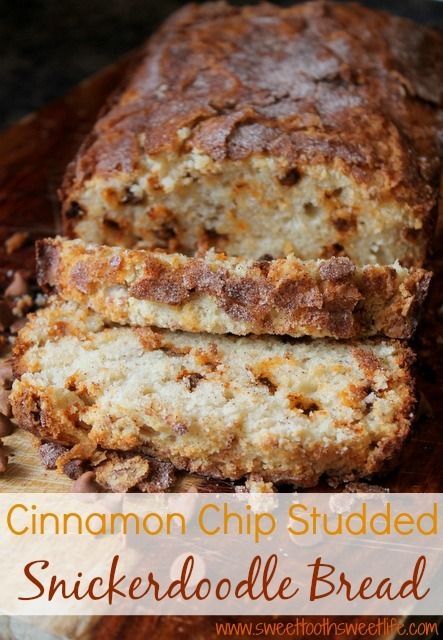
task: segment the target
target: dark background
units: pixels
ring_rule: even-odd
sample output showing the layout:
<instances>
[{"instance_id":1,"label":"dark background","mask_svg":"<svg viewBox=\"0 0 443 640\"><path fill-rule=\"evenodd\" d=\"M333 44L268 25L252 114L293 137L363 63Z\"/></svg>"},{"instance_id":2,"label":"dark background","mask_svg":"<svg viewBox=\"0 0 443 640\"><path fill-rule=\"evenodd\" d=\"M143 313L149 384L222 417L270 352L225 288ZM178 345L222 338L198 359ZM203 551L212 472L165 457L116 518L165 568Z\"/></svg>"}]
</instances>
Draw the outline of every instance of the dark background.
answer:
<instances>
[{"instance_id":1,"label":"dark background","mask_svg":"<svg viewBox=\"0 0 443 640\"><path fill-rule=\"evenodd\" d=\"M0 0L0 129L4 127L65 92L72 86L136 46L172 11L185 3L178 0L39 0ZM370 6L386 8L398 14L407 15L423 22L438 24L443 29L443 3L436 0L369 0L364 3Z\"/></svg>"}]
</instances>

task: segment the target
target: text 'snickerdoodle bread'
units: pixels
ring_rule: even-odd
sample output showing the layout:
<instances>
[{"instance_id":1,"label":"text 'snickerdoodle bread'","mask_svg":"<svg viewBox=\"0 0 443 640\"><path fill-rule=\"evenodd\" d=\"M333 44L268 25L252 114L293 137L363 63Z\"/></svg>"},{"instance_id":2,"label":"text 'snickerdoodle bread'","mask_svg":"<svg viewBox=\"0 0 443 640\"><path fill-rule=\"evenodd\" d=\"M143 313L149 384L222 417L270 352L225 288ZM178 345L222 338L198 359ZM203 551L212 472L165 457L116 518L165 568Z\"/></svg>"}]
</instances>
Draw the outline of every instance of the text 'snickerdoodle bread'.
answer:
<instances>
[{"instance_id":1,"label":"text 'snickerdoodle bread'","mask_svg":"<svg viewBox=\"0 0 443 640\"><path fill-rule=\"evenodd\" d=\"M40 285L67 300L72 300L99 313L108 321L131 326L152 326L196 332L245 334L268 334L321 337L351 338L382 334L397 338L409 338L416 327L421 305L428 289L430 274L421 268L406 269L396 265L358 267L346 257L334 257L327 260L305 261L292 257L272 260L258 260L228 257L211 251L199 257L85 244L81 241L57 238L40 241L37 245L37 273Z\"/></svg>"},{"instance_id":2,"label":"text 'snickerdoodle bread'","mask_svg":"<svg viewBox=\"0 0 443 640\"><path fill-rule=\"evenodd\" d=\"M288 8L265 4L236 8L223 3L190 4L171 17L146 46L141 62L107 112L99 119L66 175L62 194L66 231L89 242L125 245L157 246L186 253L211 246L230 255L250 257L295 255L308 260L344 254L360 264L396 262L406 266L422 265L435 216L440 175L440 141L442 137L443 36L436 30L357 5L318 1Z\"/></svg>"},{"instance_id":3,"label":"text 'snickerdoodle bread'","mask_svg":"<svg viewBox=\"0 0 443 640\"><path fill-rule=\"evenodd\" d=\"M411 352L398 341L359 341L343 343L325 340L303 342L270 337L213 336L126 327L106 327L100 316L70 303L55 302L34 315L20 333L15 348L15 379L11 396L14 415L20 424L43 439L74 446L62 461L92 458L99 448L152 454L188 471L234 479L253 472L270 481L289 480L301 486L314 486L323 473L342 479L365 477L377 471L397 452L409 430L414 405L410 370Z\"/></svg>"}]
</instances>

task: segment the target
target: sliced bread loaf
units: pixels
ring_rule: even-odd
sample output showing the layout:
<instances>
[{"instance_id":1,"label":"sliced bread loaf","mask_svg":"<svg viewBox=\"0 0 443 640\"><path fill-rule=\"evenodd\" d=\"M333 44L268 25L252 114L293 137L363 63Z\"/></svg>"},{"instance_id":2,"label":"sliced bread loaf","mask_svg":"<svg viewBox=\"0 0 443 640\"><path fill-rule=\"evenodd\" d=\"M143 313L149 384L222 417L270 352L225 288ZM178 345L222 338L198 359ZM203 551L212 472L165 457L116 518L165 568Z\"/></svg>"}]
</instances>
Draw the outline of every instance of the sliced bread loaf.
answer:
<instances>
[{"instance_id":1,"label":"sliced bread loaf","mask_svg":"<svg viewBox=\"0 0 443 640\"><path fill-rule=\"evenodd\" d=\"M315 261L302 261L294 257L258 261L209 252L202 256L190 258L183 255L88 245L80 241L71 241L55 238L37 243L37 271L40 285L59 294L63 299L75 301L101 314L106 320L132 326L153 326L196 332L245 334L268 334L321 337L351 338L382 334L397 338L410 338L416 326L421 305L428 289L430 274L422 269L405 269L398 265L358 267L347 258L341 257Z\"/></svg>"},{"instance_id":2,"label":"sliced bread loaf","mask_svg":"<svg viewBox=\"0 0 443 640\"><path fill-rule=\"evenodd\" d=\"M264 479L276 482L288 480L304 487L314 486L322 474L347 479L364 477L379 471L400 447L410 428L414 401L410 370L411 352L398 341L362 341L343 343L325 340L305 341L267 337L212 336L105 325L101 317L72 303L56 301L34 315L20 333L15 346L15 380L10 399L17 422L43 439L74 446L67 457L89 459L98 448L147 453L174 463L179 468L212 476L236 479L250 473L259 473Z\"/></svg>"},{"instance_id":3,"label":"sliced bread loaf","mask_svg":"<svg viewBox=\"0 0 443 640\"><path fill-rule=\"evenodd\" d=\"M198 248L213 246L229 255L254 257L295 255L306 260L345 254L357 263L422 265L432 230L441 170L439 141L442 135L443 36L436 30L365 7L321 0L284 8L267 3L237 8L221 2L189 5L170 18L146 46L141 62L107 112L102 115L67 173L62 192L66 232L98 244L158 246L191 254Z\"/></svg>"}]
</instances>

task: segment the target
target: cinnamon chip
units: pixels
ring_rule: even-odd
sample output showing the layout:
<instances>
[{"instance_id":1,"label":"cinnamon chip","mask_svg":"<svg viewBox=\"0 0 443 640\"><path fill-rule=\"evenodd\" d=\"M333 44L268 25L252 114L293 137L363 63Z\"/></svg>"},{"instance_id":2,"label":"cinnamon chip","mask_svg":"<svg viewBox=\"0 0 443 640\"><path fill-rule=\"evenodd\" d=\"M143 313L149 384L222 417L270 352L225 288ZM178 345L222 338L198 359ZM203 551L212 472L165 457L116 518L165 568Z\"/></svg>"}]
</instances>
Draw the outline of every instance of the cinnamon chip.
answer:
<instances>
[{"instance_id":1,"label":"cinnamon chip","mask_svg":"<svg viewBox=\"0 0 443 640\"><path fill-rule=\"evenodd\" d=\"M154 459L149 459L149 465L150 471L148 477L137 485L137 488L141 491L146 493L163 492L169 490L174 483L176 478L175 469L171 463L159 461Z\"/></svg>"},{"instance_id":2,"label":"cinnamon chip","mask_svg":"<svg viewBox=\"0 0 443 640\"><path fill-rule=\"evenodd\" d=\"M25 232L15 232L5 241L5 245L6 253L10 255L21 248L25 245L29 238L29 233Z\"/></svg>"},{"instance_id":3,"label":"cinnamon chip","mask_svg":"<svg viewBox=\"0 0 443 640\"><path fill-rule=\"evenodd\" d=\"M63 472L72 480L76 480L80 478L85 472L84 461L78 459L74 459L68 461L63 467Z\"/></svg>"},{"instance_id":4,"label":"cinnamon chip","mask_svg":"<svg viewBox=\"0 0 443 640\"><path fill-rule=\"evenodd\" d=\"M24 295L29 292L28 284L23 275L18 271L14 273L13 278L11 282L8 286L5 291L5 297L16 297Z\"/></svg>"},{"instance_id":5,"label":"cinnamon chip","mask_svg":"<svg viewBox=\"0 0 443 640\"><path fill-rule=\"evenodd\" d=\"M43 464L46 468L52 470L56 468L56 464L59 457L68 451L67 448L57 443L49 442L50 443L45 443L40 446L39 451L40 457Z\"/></svg>"},{"instance_id":6,"label":"cinnamon chip","mask_svg":"<svg viewBox=\"0 0 443 640\"><path fill-rule=\"evenodd\" d=\"M98 493L102 491L102 489L95 480L95 473L92 471L87 471L80 476L74 483L72 487L72 492L77 493Z\"/></svg>"},{"instance_id":7,"label":"cinnamon chip","mask_svg":"<svg viewBox=\"0 0 443 640\"><path fill-rule=\"evenodd\" d=\"M178 435L183 435L187 433L188 429L187 425L181 422L175 422L172 426L173 431Z\"/></svg>"},{"instance_id":8,"label":"cinnamon chip","mask_svg":"<svg viewBox=\"0 0 443 640\"><path fill-rule=\"evenodd\" d=\"M135 455L131 457L126 457L115 454L111 454L106 462L99 465L96 469L96 479L98 483L110 491L119 493L126 492L137 485L148 476L150 466L147 460L139 455Z\"/></svg>"}]
</instances>

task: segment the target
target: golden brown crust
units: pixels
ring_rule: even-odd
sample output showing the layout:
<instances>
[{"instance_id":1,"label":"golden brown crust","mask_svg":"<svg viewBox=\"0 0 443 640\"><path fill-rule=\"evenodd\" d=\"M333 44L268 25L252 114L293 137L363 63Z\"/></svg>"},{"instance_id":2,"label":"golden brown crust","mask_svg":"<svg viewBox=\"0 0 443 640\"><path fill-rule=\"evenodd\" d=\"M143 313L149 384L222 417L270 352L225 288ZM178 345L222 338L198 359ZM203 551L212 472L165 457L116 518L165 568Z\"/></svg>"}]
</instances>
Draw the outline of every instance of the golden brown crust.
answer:
<instances>
[{"instance_id":1,"label":"golden brown crust","mask_svg":"<svg viewBox=\"0 0 443 640\"><path fill-rule=\"evenodd\" d=\"M320 0L284 9L267 3L251 7L232 7L222 2L187 6L172 16L147 44L143 60L114 106L99 120L68 173L63 189L66 230L72 233L83 212L75 198L90 177L137 174L142 158L170 151L179 152L197 149L217 161L242 159L254 154L285 158L291 168L286 182L292 184L308 165L335 165L371 191L371 196L381 203L390 198L410 209L420 223L411 232L420 245L429 237L441 170L438 143L442 127L443 37L438 31L355 4L347 5ZM183 143L176 134L184 128L192 133Z\"/></svg>"},{"instance_id":2,"label":"golden brown crust","mask_svg":"<svg viewBox=\"0 0 443 640\"><path fill-rule=\"evenodd\" d=\"M258 261L228 258L222 254L190 258L178 254L168 255L150 251L124 250L87 245L77 241L67 241L57 238L37 242L37 272L40 285L48 290L57 292L62 298L88 306L108 320L122 324L143 324L183 330L239 334L274 334L300 336L351 338L381 334L397 338L408 338L414 332L422 304L427 292L431 274L423 269L405 269L383 266L356 267L347 257L318 261L303 261L293 258ZM144 308L142 302L155 304Z\"/></svg>"}]
</instances>

